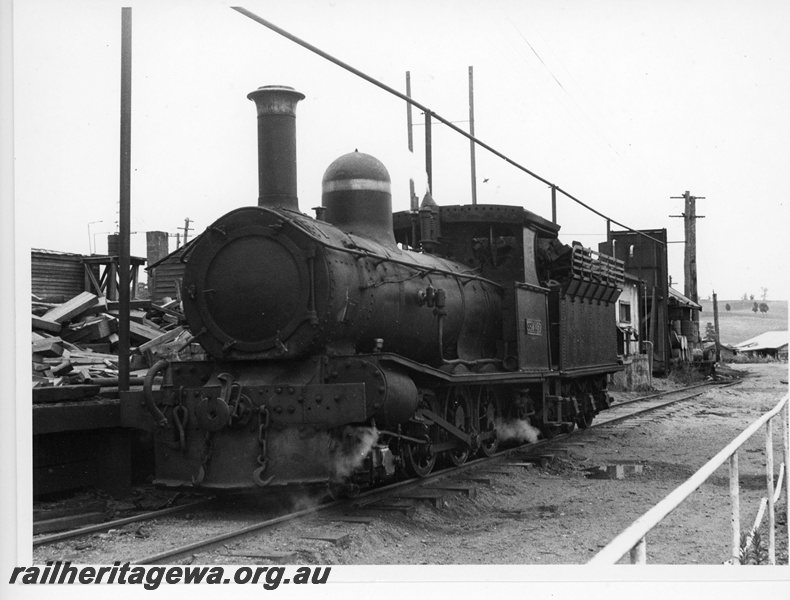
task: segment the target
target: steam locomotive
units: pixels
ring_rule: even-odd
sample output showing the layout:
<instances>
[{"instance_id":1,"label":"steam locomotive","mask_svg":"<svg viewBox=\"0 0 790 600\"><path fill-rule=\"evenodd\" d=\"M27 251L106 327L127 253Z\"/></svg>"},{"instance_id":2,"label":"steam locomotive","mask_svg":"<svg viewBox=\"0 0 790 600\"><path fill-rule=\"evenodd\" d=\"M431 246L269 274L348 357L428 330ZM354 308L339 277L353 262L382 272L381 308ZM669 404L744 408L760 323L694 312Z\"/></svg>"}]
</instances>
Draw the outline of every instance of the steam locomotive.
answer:
<instances>
[{"instance_id":1,"label":"steam locomotive","mask_svg":"<svg viewBox=\"0 0 790 600\"><path fill-rule=\"evenodd\" d=\"M590 425L596 413L608 407L607 375L619 370L614 306L623 284L623 263L575 244L565 245L558 240L559 226L521 207L494 205L438 206L427 193L419 209L393 214L388 171L376 158L356 151L340 157L327 168L322 181L322 203L314 219L299 212L296 191L295 108L304 95L288 87L265 86L247 95L256 105L258 122L259 204L230 211L207 228L185 251L182 296L184 314L193 335L208 355L205 360L161 360L150 369L142 392L130 392L121 399L125 424L150 428L154 434L156 484L233 491L303 484L329 485L334 490L370 485L405 474L427 476L439 462L461 464L476 454L491 455L514 428L535 438ZM156 390L153 382L160 374L164 383Z\"/></svg>"}]
</instances>

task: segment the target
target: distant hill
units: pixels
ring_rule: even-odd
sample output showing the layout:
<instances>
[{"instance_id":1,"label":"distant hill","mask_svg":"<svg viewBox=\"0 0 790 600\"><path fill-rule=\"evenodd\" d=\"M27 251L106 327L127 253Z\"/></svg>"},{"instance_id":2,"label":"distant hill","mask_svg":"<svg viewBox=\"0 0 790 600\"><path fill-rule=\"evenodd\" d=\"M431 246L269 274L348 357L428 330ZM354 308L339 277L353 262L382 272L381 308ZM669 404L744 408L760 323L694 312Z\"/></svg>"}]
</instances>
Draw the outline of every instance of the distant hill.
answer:
<instances>
[{"instance_id":1,"label":"distant hill","mask_svg":"<svg viewBox=\"0 0 790 600\"><path fill-rule=\"evenodd\" d=\"M752 312L754 301L733 300L718 300L719 320L721 344L737 344L768 331L788 331L788 301L768 300L764 303L769 307L768 313ZM706 323L714 323L713 306L712 300L701 300L702 310L700 317L700 334L704 336ZM730 305L731 311L726 310L726 304ZM756 300L759 305L763 300Z\"/></svg>"}]
</instances>

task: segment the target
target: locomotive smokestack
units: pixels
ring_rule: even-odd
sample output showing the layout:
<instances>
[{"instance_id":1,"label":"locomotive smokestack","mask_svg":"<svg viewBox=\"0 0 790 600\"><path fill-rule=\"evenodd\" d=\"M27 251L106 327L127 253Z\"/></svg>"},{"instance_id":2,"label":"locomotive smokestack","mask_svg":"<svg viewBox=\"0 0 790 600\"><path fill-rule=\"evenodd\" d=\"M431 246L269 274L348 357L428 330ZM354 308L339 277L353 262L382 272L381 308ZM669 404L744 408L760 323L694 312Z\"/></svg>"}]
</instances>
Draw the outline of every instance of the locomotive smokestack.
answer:
<instances>
[{"instance_id":1,"label":"locomotive smokestack","mask_svg":"<svg viewBox=\"0 0 790 600\"><path fill-rule=\"evenodd\" d=\"M248 98L255 102L257 111L258 135L259 206L272 208L276 207L298 211L295 118L296 103L306 96L287 86L264 86L248 94Z\"/></svg>"}]
</instances>

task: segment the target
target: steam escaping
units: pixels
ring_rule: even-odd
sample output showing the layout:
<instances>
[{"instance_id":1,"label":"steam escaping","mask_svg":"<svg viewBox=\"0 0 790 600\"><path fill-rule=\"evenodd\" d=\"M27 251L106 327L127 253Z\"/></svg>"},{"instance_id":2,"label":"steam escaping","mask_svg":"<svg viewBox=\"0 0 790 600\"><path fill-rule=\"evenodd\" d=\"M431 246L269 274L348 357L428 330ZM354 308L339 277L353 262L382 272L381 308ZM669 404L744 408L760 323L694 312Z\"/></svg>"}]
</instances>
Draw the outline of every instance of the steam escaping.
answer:
<instances>
[{"instance_id":1,"label":"steam escaping","mask_svg":"<svg viewBox=\"0 0 790 600\"><path fill-rule=\"evenodd\" d=\"M361 466L375 444L378 440L379 432L375 427L356 427L348 426L343 429L342 439L333 441L330 451L330 455L334 477L344 479L348 477Z\"/></svg>"},{"instance_id":2,"label":"steam escaping","mask_svg":"<svg viewBox=\"0 0 790 600\"><path fill-rule=\"evenodd\" d=\"M290 505L290 510L295 511L299 511L309 509L319 505L322 503L323 495L323 491L319 492L315 490L292 490L288 498L288 501Z\"/></svg>"},{"instance_id":3,"label":"steam escaping","mask_svg":"<svg viewBox=\"0 0 790 600\"><path fill-rule=\"evenodd\" d=\"M495 422L496 435L499 440L503 442L511 441L516 442L526 442L533 443L537 442L540 434L539 430L531 425L528 420L505 419L497 418Z\"/></svg>"}]
</instances>

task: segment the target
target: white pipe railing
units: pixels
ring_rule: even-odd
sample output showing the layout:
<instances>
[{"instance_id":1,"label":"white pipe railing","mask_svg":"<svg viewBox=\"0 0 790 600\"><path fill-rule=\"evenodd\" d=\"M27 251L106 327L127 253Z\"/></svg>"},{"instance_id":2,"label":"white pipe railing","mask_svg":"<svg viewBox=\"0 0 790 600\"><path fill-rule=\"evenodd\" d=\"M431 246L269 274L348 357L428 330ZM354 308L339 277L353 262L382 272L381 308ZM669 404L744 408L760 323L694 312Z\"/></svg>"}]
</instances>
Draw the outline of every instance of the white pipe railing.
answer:
<instances>
[{"instance_id":1,"label":"white pipe railing","mask_svg":"<svg viewBox=\"0 0 790 600\"><path fill-rule=\"evenodd\" d=\"M768 510L769 539L768 544L769 564L775 564L775 505L782 493L781 484L784 478L786 501L790 496L790 476L783 476L783 472L790 463L790 430L790 404L786 395L772 410L766 413L745 430L687 480L615 538L586 564L592 565L615 564L630 551L631 564L646 564L646 535L710 477L724 462L729 462L732 536L732 564L740 564L740 515L738 449L750 439L761 427L765 426L766 470L766 486L767 496L764 500ZM774 470L772 421L778 414L782 423L783 437L784 462L780 470L778 485L774 489L773 468ZM790 500L786 502L788 546L790 547ZM750 537L760 526L763 515L759 515Z\"/></svg>"}]
</instances>

